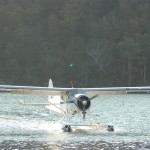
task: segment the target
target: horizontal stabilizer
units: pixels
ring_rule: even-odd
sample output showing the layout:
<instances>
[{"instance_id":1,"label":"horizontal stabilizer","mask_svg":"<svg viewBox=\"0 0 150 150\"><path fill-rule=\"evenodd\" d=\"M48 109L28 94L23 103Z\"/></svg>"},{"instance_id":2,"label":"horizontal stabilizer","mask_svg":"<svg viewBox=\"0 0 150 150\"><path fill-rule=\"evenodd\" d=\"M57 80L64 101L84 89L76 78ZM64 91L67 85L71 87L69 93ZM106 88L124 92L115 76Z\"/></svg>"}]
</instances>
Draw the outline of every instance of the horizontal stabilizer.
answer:
<instances>
[{"instance_id":1,"label":"horizontal stabilizer","mask_svg":"<svg viewBox=\"0 0 150 150\"><path fill-rule=\"evenodd\" d=\"M48 103L31 103L19 102L19 105L32 106L45 106L50 104Z\"/></svg>"}]
</instances>

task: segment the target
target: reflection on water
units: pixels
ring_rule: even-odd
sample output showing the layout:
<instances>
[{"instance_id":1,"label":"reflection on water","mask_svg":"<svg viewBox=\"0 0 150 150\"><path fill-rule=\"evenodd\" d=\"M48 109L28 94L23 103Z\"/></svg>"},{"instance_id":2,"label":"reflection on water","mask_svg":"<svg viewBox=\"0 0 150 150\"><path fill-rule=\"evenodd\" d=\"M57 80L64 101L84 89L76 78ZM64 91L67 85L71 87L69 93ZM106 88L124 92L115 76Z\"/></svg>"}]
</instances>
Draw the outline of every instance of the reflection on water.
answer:
<instances>
[{"instance_id":1,"label":"reflection on water","mask_svg":"<svg viewBox=\"0 0 150 150\"><path fill-rule=\"evenodd\" d=\"M48 110L43 107L24 107L17 104L20 100L28 100L28 102L41 102L41 100L35 96L27 95L17 95L13 96L9 94L0 93L0 148L5 150L13 149L17 150L18 149L55 149L95 149L122 149L122 150L126 149L130 150L135 149L135 150L140 149L150 149L150 116L149 118L150 110L150 94L140 95L118 95L110 97L106 96L101 96L92 101L92 105L96 104L97 102L101 102L90 110L99 122L103 124L112 124L115 128L115 132L93 131L82 132L68 133L58 132L51 133L49 129L50 129L50 122L58 120L58 114L50 114ZM47 101L47 97L45 97L45 102Z\"/></svg>"},{"instance_id":2,"label":"reflection on water","mask_svg":"<svg viewBox=\"0 0 150 150\"><path fill-rule=\"evenodd\" d=\"M44 150L51 150L49 149L58 150L66 150L70 149L81 150L117 150L141 150L139 149L145 150L149 150L150 148L150 143L146 142L127 142L129 143L123 142L113 142L109 143L104 141L97 141L99 142L91 141L87 142L89 141L82 142L78 141L75 143L61 143L61 141L50 143L49 142L35 141L28 142L22 141L4 141L0 143L0 149L7 150L13 150L11 149L19 150L28 149L39 150L37 149Z\"/></svg>"}]
</instances>

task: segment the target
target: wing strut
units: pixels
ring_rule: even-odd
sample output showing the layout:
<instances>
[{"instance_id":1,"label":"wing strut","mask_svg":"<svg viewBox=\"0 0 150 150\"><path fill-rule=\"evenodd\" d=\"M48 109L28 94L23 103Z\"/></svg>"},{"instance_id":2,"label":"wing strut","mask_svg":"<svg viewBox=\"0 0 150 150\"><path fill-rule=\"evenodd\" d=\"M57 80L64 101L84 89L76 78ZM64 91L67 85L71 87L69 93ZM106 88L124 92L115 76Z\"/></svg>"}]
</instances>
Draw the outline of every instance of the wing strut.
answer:
<instances>
[{"instance_id":1,"label":"wing strut","mask_svg":"<svg viewBox=\"0 0 150 150\"><path fill-rule=\"evenodd\" d=\"M65 113L67 112L58 107L54 104L50 102L49 101L49 105L52 105L61 111ZM32 94L37 96L43 100L46 100L44 99L40 96L36 94L33 92L32 93Z\"/></svg>"},{"instance_id":2,"label":"wing strut","mask_svg":"<svg viewBox=\"0 0 150 150\"><path fill-rule=\"evenodd\" d=\"M93 108L99 104L100 103L102 102L100 101L96 103L91 107ZM111 96L112 98L112 95L108 97L102 100L106 100L110 98Z\"/></svg>"}]
</instances>

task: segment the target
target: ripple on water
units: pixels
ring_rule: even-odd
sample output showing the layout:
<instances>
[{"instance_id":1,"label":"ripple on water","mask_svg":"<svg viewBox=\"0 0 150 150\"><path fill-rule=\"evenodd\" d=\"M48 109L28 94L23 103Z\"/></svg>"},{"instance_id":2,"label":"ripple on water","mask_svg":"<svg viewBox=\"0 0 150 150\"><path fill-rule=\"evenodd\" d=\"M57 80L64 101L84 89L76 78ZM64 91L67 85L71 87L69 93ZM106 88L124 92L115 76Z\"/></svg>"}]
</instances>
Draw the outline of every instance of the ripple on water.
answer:
<instances>
[{"instance_id":1,"label":"ripple on water","mask_svg":"<svg viewBox=\"0 0 150 150\"><path fill-rule=\"evenodd\" d=\"M15 150L19 149L23 150L28 149L38 149L42 150L55 149L55 150L59 149L64 150L68 149L85 150L93 150L99 149L108 150L112 149L127 150L142 150L140 149L149 150L150 148L150 143L148 142L112 142L98 141L96 142L92 141L80 142L80 141L73 143L67 143L59 141L55 142L51 142L33 141L4 141L0 143L0 149L3 150L10 150L15 149Z\"/></svg>"},{"instance_id":2,"label":"ripple on water","mask_svg":"<svg viewBox=\"0 0 150 150\"><path fill-rule=\"evenodd\" d=\"M98 133L93 132L89 133L84 132L67 134L62 133L60 134L50 134L48 131L49 125L49 121L53 120L57 120L56 114L50 114L45 108L29 107L23 107L16 105L20 100L24 99L41 102L41 100L36 97L26 96L25 98L22 96L17 96L16 95L14 99L10 94L1 94L0 99L0 149L8 150L11 149L47 149L120 149L125 149L129 150L133 149L137 150L138 149L150 149L150 116L149 118L150 110L150 95L138 95L115 96L111 96L110 98L103 96L102 98L101 96L97 98L95 103L101 103L90 110L97 120L104 124L113 124L115 128L115 132L109 133L102 132Z\"/></svg>"}]
</instances>

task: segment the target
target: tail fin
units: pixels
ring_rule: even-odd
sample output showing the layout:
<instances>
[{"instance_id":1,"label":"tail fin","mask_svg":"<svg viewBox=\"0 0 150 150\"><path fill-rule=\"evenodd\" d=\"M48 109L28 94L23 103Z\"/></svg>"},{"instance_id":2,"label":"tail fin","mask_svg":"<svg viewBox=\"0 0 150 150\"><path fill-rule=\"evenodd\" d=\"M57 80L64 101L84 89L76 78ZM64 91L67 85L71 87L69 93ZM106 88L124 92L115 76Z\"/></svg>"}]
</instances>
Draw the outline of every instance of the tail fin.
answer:
<instances>
[{"instance_id":1,"label":"tail fin","mask_svg":"<svg viewBox=\"0 0 150 150\"><path fill-rule=\"evenodd\" d=\"M49 79L48 87L54 88L53 87L53 83L51 79Z\"/></svg>"},{"instance_id":2,"label":"tail fin","mask_svg":"<svg viewBox=\"0 0 150 150\"><path fill-rule=\"evenodd\" d=\"M58 108L60 108L60 104L59 104L61 100L61 97L58 95L54 96L48 95L48 101L51 103L45 107L49 108L48 109L56 112L61 113L60 109ZM49 79L48 87L53 88L53 83L51 79ZM50 104L57 104L57 107L56 107L53 105Z\"/></svg>"},{"instance_id":3,"label":"tail fin","mask_svg":"<svg viewBox=\"0 0 150 150\"><path fill-rule=\"evenodd\" d=\"M48 86L48 87L53 88L53 83L51 79L49 79ZM49 95L48 96L48 101L51 102L53 98L53 96ZM54 103L54 102L53 101L53 103Z\"/></svg>"}]
</instances>

